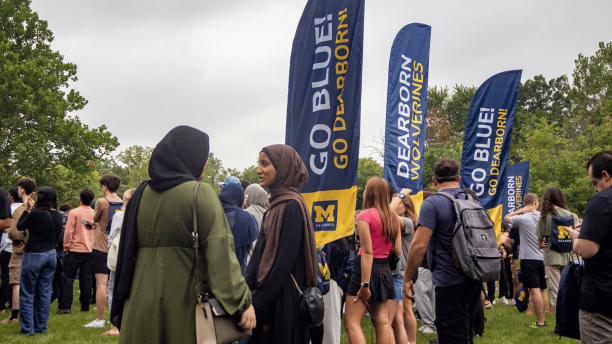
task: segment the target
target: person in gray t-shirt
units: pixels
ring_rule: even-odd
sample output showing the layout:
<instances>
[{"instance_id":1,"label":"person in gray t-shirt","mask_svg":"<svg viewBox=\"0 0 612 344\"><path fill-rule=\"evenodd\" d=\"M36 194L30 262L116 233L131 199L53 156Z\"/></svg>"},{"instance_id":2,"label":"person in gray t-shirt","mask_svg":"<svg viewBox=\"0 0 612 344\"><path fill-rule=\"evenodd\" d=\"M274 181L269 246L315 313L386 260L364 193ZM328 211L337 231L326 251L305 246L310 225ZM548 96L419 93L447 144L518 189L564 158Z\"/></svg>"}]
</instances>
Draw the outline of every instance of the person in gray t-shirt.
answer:
<instances>
[{"instance_id":1,"label":"person in gray t-shirt","mask_svg":"<svg viewBox=\"0 0 612 344\"><path fill-rule=\"evenodd\" d=\"M524 287L529 289L530 299L533 300L534 306L536 312L537 320L534 327L546 327L545 315L548 302L546 291L547 287L543 262L543 252L538 246L538 238L536 235L537 224L540 217L538 196L532 193L528 193L524 198L524 208L509 214L503 219L513 226L518 226L521 240L521 247L519 252L520 264Z\"/></svg>"}]
</instances>

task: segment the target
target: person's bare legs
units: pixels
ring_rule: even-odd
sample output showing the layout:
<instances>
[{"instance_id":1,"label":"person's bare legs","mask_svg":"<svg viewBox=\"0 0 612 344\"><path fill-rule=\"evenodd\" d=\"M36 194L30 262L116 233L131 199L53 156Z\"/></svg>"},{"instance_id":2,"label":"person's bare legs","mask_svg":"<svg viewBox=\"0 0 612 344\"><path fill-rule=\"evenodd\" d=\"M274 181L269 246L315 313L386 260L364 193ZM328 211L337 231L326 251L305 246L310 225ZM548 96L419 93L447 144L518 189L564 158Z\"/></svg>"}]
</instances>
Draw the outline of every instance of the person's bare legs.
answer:
<instances>
[{"instance_id":1,"label":"person's bare legs","mask_svg":"<svg viewBox=\"0 0 612 344\"><path fill-rule=\"evenodd\" d=\"M417 321L412 310L412 301L408 299L404 298L402 301L402 314L404 322L404 328L407 335L407 339L408 343L412 344L416 344L417 328ZM402 342L406 344L406 341Z\"/></svg>"},{"instance_id":2,"label":"person's bare legs","mask_svg":"<svg viewBox=\"0 0 612 344\"><path fill-rule=\"evenodd\" d=\"M396 344L406 344L408 340L407 338L406 331L404 327L404 323L402 302L391 302L395 300L388 300L388 306L390 310L392 304L395 304L395 313L392 320L390 321L392 328L392 334L394 335L393 339Z\"/></svg>"},{"instance_id":3,"label":"person's bare legs","mask_svg":"<svg viewBox=\"0 0 612 344\"><path fill-rule=\"evenodd\" d=\"M527 313L524 315L529 315L527 316L533 315L534 307L533 298L530 297L528 309Z\"/></svg>"},{"instance_id":4,"label":"person's bare legs","mask_svg":"<svg viewBox=\"0 0 612 344\"><path fill-rule=\"evenodd\" d=\"M534 307L538 324L543 325L545 321L545 315L546 305L543 299L542 290L539 288L530 288L529 290L530 296L530 300L533 300Z\"/></svg>"},{"instance_id":5,"label":"person's bare legs","mask_svg":"<svg viewBox=\"0 0 612 344\"><path fill-rule=\"evenodd\" d=\"M19 300L20 284L13 284L12 287L13 291L12 298L12 310L19 310L19 305L20 307Z\"/></svg>"},{"instance_id":6,"label":"person's bare legs","mask_svg":"<svg viewBox=\"0 0 612 344\"><path fill-rule=\"evenodd\" d=\"M392 342L395 342L397 339L396 333L394 333L395 329L393 326L394 324L394 320L396 316L396 312L399 307L397 302L393 300L389 300L387 304L387 312L388 322L390 325L390 333ZM390 302L393 301L395 302Z\"/></svg>"},{"instance_id":7,"label":"person's bare legs","mask_svg":"<svg viewBox=\"0 0 612 344\"><path fill-rule=\"evenodd\" d=\"M361 321L367 309L366 304L359 298L355 303L356 296L348 295L346 299L345 308L345 312L343 321L346 332L348 337L351 344L366 344L366 340L361 327Z\"/></svg>"},{"instance_id":8,"label":"person's bare legs","mask_svg":"<svg viewBox=\"0 0 612 344\"><path fill-rule=\"evenodd\" d=\"M381 344L392 344L392 334L390 324L388 320L388 303L398 303L392 299L385 302L377 302L370 300L369 302L371 319L374 325L376 333L376 343Z\"/></svg>"},{"instance_id":9,"label":"person's bare legs","mask_svg":"<svg viewBox=\"0 0 612 344\"><path fill-rule=\"evenodd\" d=\"M545 320L546 311L547 305L549 305L548 295L547 294L547 290L545 289L540 289L543 302L543 319Z\"/></svg>"},{"instance_id":10,"label":"person's bare legs","mask_svg":"<svg viewBox=\"0 0 612 344\"><path fill-rule=\"evenodd\" d=\"M107 293L108 275L104 274L95 274L96 286L97 289L96 294L96 308L97 306L96 315L96 320L104 320L104 313L105 307L107 300Z\"/></svg>"},{"instance_id":11,"label":"person's bare legs","mask_svg":"<svg viewBox=\"0 0 612 344\"><path fill-rule=\"evenodd\" d=\"M552 305L552 298L548 298L548 315L554 315L554 307ZM544 291L544 295L546 295L546 290L542 290ZM548 281L547 282L548 284Z\"/></svg>"}]
</instances>

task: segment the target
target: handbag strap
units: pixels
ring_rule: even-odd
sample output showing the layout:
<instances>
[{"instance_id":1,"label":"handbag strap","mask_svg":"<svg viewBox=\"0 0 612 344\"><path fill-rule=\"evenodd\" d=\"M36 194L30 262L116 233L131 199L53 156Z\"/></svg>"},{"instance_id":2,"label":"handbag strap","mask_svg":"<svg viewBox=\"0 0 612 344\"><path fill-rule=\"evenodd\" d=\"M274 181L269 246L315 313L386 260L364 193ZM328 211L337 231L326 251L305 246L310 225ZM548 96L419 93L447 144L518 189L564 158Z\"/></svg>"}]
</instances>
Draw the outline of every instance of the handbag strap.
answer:
<instances>
[{"instance_id":1,"label":"handbag strap","mask_svg":"<svg viewBox=\"0 0 612 344\"><path fill-rule=\"evenodd\" d=\"M195 272L196 278L196 294L198 297L200 293L198 265L198 256L199 242L197 230L198 229L197 216L197 197L199 188L201 181L198 181L195 186L194 190L193 201L192 215L193 221L193 226L192 237L194 252L194 262L190 274L187 287L185 292L184 301L186 304L188 301L192 283Z\"/></svg>"},{"instance_id":2,"label":"handbag strap","mask_svg":"<svg viewBox=\"0 0 612 344\"><path fill-rule=\"evenodd\" d=\"M56 254L59 254L59 252L57 244L57 238L55 233L54 224L52 219L48 211L48 209L46 209L46 212L50 219L52 227L53 235L54 242L56 250Z\"/></svg>"},{"instance_id":3,"label":"handbag strap","mask_svg":"<svg viewBox=\"0 0 612 344\"><path fill-rule=\"evenodd\" d=\"M303 293L300 289L293 275L291 273L291 276L299 293L300 293L301 296Z\"/></svg>"}]
</instances>

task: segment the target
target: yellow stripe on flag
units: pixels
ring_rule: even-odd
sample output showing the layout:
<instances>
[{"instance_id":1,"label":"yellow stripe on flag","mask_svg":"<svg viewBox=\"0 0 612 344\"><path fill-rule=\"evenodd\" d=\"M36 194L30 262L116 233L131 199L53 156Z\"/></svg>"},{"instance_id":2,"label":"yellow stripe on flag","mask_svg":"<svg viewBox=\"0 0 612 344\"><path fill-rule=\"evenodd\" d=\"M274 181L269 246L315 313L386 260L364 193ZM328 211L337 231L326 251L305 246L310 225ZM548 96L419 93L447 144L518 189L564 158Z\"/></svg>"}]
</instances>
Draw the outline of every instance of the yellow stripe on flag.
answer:
<instances>
[{"instance_id":1,"label":"yellow stripe on flag","mask_svg":"<svg viewBox=\"0 0 612 344\"><path fill-rule=\"evenodd\" d=\"M494 222L498 246L501 245L501 230L502 218L503 206L501 203L500 205L496 207L491 209L487 209L487 210L490 214L491 218Z\"/></svg>"},{"instance_id":2,"label":"yellow stripe on flag","mask_svg":"<svg viewBox=\"0 0 612 344\"><path fill-rule=\"evenodd\" d=\"M322 191L310 193L303 193L302 195L313 219L313 224L315 231L316 246L319 247L333 241L353 234L355 226L355 214L357 186L350 188L351 189ZM326 230L327 228L331 229L335 227L335 230Z\"/></svg>"}]
</instances>

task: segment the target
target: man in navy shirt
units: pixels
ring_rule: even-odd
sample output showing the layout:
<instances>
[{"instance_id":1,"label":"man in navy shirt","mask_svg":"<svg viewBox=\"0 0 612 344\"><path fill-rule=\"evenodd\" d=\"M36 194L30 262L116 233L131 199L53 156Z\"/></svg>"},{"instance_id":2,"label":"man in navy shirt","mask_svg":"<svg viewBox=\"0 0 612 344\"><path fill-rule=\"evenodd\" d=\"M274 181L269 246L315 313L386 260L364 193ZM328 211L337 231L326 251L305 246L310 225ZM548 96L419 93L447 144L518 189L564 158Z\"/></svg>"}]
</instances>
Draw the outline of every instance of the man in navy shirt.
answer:
<instances>
[{"instance_id":1,"label":"man in navy shirt","mask_svg":"<svg viewBox=\"0 0 612 344\"><path fill-rule=\"evenodd\" d=\"M406 294L412 278L421 264L426 250L435 290L435 309L436 317L434 323L436 327L439 343L472 343L474 332L474 315L481 293L481 282L471 279L455 266L449 253L452 252L452 240L456 217L453 205L449 199L441 195L433 195L423 202L420 210L418 228L409 250L408 259L404 277L404 294ZM441 159L435 164L433 182L439 192L445 192L454 196L460 193L462 198L466 195L460 188L460 164L451 159Z\"/></svg>"},{"instance_id":2,"label":"man in navy shirt","mask_svg":"<svg viewBox=\"0 0 612 344\"><path fill-rule=\"evenodd\" d=\"M579 318L581 338L582 343L610 343L612 336L612 183L612 151L603 151L593 156L587 164L588 173L596 193L590 200L587 206L583 223L579 232L565 227L575 241L573 247L575 252L584 259L584 271L582 281Z\"/></svg>"}]
</instances>

